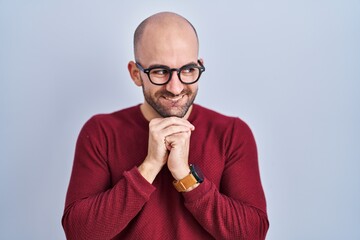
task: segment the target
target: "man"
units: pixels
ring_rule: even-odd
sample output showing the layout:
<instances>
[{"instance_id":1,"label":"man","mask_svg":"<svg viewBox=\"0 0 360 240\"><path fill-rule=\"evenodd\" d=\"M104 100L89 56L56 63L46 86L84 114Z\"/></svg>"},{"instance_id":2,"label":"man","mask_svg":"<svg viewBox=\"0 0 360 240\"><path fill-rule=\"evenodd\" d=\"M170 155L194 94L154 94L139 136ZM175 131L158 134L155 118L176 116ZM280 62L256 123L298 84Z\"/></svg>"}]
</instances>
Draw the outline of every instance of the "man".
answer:
<instances>
[{"instance_id":1,"label":"man","mask_svg":"<svg viewBox=\"0 0 360 240\"><path fill-rule=\"evenodd\" d=\"M151 16L142 22L135 31L134 40L135 62L130 61L128 65L130 76L136 85L142 87L145 100L143 104L109 114L96 115L85 124L79 135L76 148L73 170L68 190L62 223L68 239L239 239L264 239L268 228L265 199L260 180L255 142L249 127L238 118L224 116L193 103L198 89L198 80L205 69L202 59L198 60L199 43L195 29L186 19L174 13L164 12Z\"/></svg>"}]
</instances>

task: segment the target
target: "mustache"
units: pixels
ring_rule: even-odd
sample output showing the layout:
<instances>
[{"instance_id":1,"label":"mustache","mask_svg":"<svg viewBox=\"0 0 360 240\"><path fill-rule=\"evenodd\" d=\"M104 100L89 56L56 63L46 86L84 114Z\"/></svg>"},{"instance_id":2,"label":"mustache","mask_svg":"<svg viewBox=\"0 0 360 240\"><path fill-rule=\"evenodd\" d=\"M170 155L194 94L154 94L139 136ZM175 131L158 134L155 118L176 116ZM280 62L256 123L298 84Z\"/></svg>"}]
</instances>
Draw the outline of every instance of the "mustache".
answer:
<instances>
[{"instance_id":1,"label":"mustache","mask_svg":"<svg viewBox=\"0 0 360 240\"><path fill-rule=\"evenodd\" d=\"M156 94L159 96L162 96L170 98L172 98L182 95L190 95L191 93L191 91L187 90L184 89L180 94L174 94L170 92L165 90L164 91L160 91Z\"/></svg>"}]
</instances>

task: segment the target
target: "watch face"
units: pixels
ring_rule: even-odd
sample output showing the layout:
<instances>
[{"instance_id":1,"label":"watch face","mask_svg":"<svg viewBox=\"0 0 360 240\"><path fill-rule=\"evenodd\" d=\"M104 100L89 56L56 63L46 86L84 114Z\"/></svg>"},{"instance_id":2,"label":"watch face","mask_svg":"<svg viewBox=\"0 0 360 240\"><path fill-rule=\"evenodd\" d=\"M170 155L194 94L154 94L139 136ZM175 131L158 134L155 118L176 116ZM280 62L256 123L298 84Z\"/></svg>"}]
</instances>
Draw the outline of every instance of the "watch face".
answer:
<instances>
[{"instance_id":1,"label":"watch face","mask_svg":"<svg viewBox=\"0 0 360 240\"><path fill-rule=\"evenodd\" d=\"M203 173L201 171L196 165L190 164L190 169L192 174L196 179L199 182L197 183L202 183L204 179Z\"/></svg>"}]
</instances>

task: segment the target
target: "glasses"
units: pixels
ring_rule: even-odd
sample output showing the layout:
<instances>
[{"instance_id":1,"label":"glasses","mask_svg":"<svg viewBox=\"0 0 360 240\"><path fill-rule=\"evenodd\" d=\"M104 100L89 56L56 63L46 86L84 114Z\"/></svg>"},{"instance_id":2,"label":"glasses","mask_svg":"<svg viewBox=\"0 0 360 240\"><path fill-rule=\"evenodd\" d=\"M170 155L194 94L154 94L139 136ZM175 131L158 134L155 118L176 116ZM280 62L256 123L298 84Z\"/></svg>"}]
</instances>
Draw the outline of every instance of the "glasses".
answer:
<instances>
[{"instance_id":1,"label":"glasses","mask_svg":"<svg viewBox=\"0 0 360 240\"><path fill-rule=\"evenodd\" d=\"M146 73L151 83L155 85L165 85L170 81L172 77L173 71L176 71L179 79L183 84L192 84L198 81L201 75L205 70L205 68L202 64L200 60L198 60L199 67L197 64L193 63L185 65L179 68L171 68L167 66L159 65L160 66L155 66L145 69L139 64L141 63L136 62L136 66L142 71Z\"/></svg>"}]
</instances>

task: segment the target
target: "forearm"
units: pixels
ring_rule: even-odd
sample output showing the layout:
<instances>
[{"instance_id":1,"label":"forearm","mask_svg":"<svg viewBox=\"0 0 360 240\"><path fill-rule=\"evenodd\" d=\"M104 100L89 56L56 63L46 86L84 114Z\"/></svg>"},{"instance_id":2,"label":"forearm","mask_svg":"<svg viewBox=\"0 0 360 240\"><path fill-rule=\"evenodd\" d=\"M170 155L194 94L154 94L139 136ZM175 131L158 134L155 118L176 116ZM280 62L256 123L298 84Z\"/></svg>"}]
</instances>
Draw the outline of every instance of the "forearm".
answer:
<instances>
[{"instance_id":1,"label":"forearm","mask_svg":"<svg viewBox=\"0 0 360 240\"><path fill-rule=\"evenodd\" d=\"M66 206L62 222L67 238L68 239L110 239L119 234L138 213L148 200L151 194L156 189L147 183L141 182L146 180L141 178L140 174L134 169L124 174L124 178L120 179L118 183L112 188L103 192L74 201ZM68 196L70 199L72 196Z\"/></svg>"},{"instance_id":2,"label":"forearm","mask_svg":"<svg viewBox=\"0 0 360 240\"><path fill-rule=\"evenodd\" d=\"M205 179L205 181L196 189L188 193L184 193L185 201L185 205L201 225L216 239L243 239L260 240L265 238L269 225L265 210L261 210L255 207L238 200L235 200L220 193L212 183Z\"/></svg>"}]
</instances>

